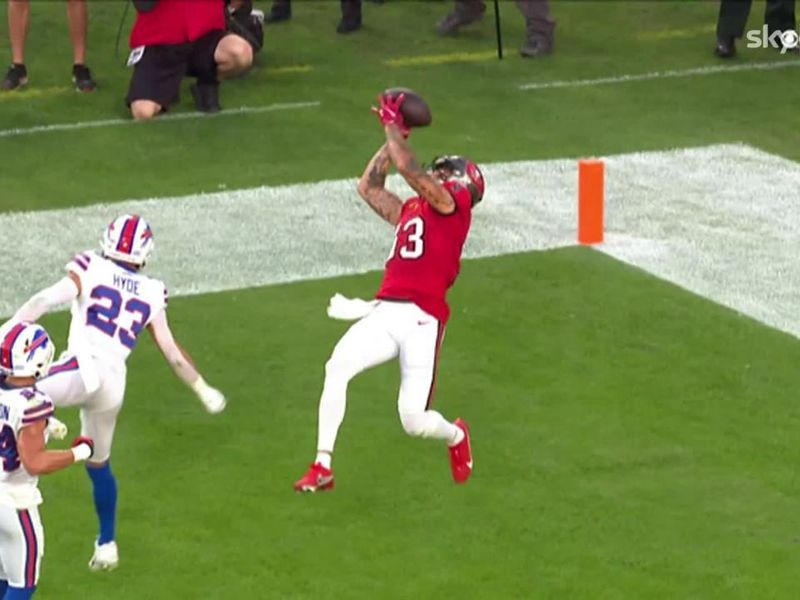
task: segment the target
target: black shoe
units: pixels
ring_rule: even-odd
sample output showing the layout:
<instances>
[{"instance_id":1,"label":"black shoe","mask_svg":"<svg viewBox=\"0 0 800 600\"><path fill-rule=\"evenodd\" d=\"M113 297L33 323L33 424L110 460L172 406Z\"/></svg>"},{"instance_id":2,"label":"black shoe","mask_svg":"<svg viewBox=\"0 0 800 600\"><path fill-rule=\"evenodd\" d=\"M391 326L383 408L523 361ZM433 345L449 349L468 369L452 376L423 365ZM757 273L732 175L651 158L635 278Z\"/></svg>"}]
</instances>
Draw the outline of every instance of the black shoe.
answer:
<instances>
[{"instance_id":1,"label":"black shoe","mask_svg":"<svg viewBox=\"0 0 800 600\"><path fill-rule=\"evenodd\" d=\"M715 55L720 58L733 58L736 54L735 40L734 37L725 37L719 36L718 35L714 52Z\"/></svg>"},{"instance_id":2,"label":"black shoe","mask_svg":"<svg viewBox=\"0 0 800 600\"><path fill-rule=\"evenodd\" d=\"M465 26L481 20L486 10L486 5L482 3L476 6L470 6L470 8L464 8L464 5L457 3L454 10L438 22L436 27L439 35L447 36L456 34L461 27Z\"/></svg>"},{"instance_id":3,"label":"black shoe","mask_svg":"<svg viewBox=\"0 0 800 600\"><path fill-rule=\"evenodd\" d=\"M190 89L197 109L198 111L208 113L216 113L222 110L219 101L219 82L209 83L198 83L192 85Z\"/></svg>"},{"instance_id":4,"label":"black shoe","mask_svg":"<svg viewBox=\"0 0 800 600\"><path fill-rule=\"evenodd\" d=\"M25 65L21 64L12 64L9 68L4 78L0 84L0 89L5 91L17 89L24 86L28 83L27 71Z\"/></svg>"},{"instance_id":5,"label":"black shoe","mask_svg":"<svg viewBox=\"0 0 800 600\"><path fill-rule=\"evenodd\" d=\"M336 31L341 34L347 34L356 31L362 27L362 21L360 17L356 19L342 19L337 26Z\"/></svg>"},{"instance_id":6,"label":"black shoe","mask_svg":"<svg viewBox=\"0 0 800 600\"><path fill-rule=\"evenodd\" d=\"M84 92L89 92L94 91L97 85L95 81L92 78L89 68L84 65L76 65L73 66L72 79L75 85L77 91Z\"/></svg>"},{"instance_id":7,"label":"black shoe","mask_svg":"<svg viewBox=\"0 0 800 600\"><path fill-rule=\"evenodd\" d=\"M520 50L520 56L527 58L533 58L552 54L553 50L553 42L548 43L543 40L529 38Z\"/></svg>"},{"instance_id":8,"label":"black shoe","mask_svg":"<svg viewBox=\"0 0 800 600\"><path fill-rule=\"evenodd\" d=\"M276 6L274 4L269 13L265 15L264 22L269 23L277 23L290 20L292 15L290 5L284 5Z\"/></svg>"}]
</instances>

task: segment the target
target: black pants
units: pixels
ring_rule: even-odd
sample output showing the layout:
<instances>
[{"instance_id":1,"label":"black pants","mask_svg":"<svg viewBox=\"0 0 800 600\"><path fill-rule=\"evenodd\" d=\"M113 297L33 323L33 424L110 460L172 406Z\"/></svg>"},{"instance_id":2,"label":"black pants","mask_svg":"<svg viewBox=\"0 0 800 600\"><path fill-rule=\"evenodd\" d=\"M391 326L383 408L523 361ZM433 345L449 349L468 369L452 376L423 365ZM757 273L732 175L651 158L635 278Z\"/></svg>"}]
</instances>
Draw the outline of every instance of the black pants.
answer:
<instances>
[{"instance_id":1,"label":"black pants","mask_svg":"<svg viewBox=\"0 0 800 600\"><path fill-rule=\"evenodd\" d=\"M730 37L739 38L743 36L751 6L753 0L721 0L717 28L717 37ZM796 29L795 10L795 0L767 0L764 21L770 33L777 30L782 31Z\"/></svg>"}]
</instances>

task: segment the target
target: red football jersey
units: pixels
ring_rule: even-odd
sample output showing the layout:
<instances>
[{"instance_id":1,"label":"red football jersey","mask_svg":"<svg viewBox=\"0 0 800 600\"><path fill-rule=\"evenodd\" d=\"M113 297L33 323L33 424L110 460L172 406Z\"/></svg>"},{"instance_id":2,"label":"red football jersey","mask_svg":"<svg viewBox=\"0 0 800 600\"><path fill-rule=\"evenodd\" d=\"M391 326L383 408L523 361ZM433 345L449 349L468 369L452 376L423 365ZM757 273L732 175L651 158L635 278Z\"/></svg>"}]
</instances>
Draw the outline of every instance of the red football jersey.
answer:
<instances>
[{"instance_id":1,"label":"red football jersey","mask_svg":"<svg viewBox=\"0 0 800 600\"><path fill-rule=\"evenodd\" d=\"M192 0L160 0L150 12L138 12L130 36L130 45L132 49L143 46L182 44L192 42L215 30L225 30L226 26L225 18L226 10L223 0L196 1Z\"/></svg>"},{"instance_id":2,"label":"red football jersey","mask_svg":"<svg viewBox=\"0 0 800 600\"><path fill-rule=\"evenodd\" d=\"M470 227L472 206L471 195L467 188L455 182L448 182L447 187L456 204L456 212L446 215L438 212L422 197L412 197L404 203L396 230L396 238L386 265L384 279L376 297L380 299L410 300L443 323L447 321L450 311L445 298L448 290L454 283L459 272L461 253Z\"/></svg>"}]
</instances>

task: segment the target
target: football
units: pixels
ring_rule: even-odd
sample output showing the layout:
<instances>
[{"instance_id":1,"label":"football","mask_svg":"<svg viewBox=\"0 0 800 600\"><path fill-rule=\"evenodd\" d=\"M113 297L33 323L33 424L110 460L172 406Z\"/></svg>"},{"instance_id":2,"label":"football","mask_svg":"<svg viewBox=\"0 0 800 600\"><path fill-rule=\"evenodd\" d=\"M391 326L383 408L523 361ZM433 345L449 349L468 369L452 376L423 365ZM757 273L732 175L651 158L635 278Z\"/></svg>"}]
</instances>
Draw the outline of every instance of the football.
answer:
<instances>
[{"instance_id":1,"label":"football","mask_svg":"<svg viewBox=\"0 0 800 600\"><path fill-rule=\"evenodd\" d=\"M386 89L382 95L394 98L401 94L405 94L404 100L401 106L401 110L405 124L409 127L419 127L431 125L432 119L432 115L429 107L426 101L417 93L412 90L400 87Z\"/></svg>"}]
</instances>

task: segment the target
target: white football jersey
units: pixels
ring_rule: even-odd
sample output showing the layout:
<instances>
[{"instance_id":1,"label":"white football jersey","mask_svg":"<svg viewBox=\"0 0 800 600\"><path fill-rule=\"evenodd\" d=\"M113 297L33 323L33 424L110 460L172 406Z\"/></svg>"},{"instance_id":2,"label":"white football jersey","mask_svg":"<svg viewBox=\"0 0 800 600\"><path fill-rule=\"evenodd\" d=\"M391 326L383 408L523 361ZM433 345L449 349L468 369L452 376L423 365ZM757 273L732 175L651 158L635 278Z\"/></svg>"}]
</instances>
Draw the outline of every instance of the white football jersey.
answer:
<instances>
[{"instance_id":1,"label":"white football jersey","mask_svg":"<svg viewBox=\"0 0 800 600\"><path fill-rule=\"evenodd\" d=\"M48 418L53 414L53 404L49 397L34 387L14 388L4 384L4 378L0 377L0 461L2 468L0 472L0 503L13 505L19 508L31 507L40 504L42 499L37 486L39 476L34 476L27 472L22 463L17 450L18 434L23 427Z\"/></svg>"},{"instance_id":2,"label":"white football jersey","mask_svg":"<svg viewBox=\"0 0 800 600\"><path fill-rule=\"evenodd\" d=\"M136 344L139 334L167 306L167 291L163 283L106 258L91 250L75 256L66 266L67 271L76 274L81 282L81 293L73 302L71 312L72 316L69 335L69 351L79 355L87 354L106 362L124 362Z\"/></svg>"}]
</instances>

